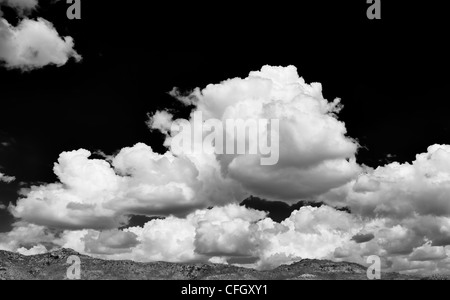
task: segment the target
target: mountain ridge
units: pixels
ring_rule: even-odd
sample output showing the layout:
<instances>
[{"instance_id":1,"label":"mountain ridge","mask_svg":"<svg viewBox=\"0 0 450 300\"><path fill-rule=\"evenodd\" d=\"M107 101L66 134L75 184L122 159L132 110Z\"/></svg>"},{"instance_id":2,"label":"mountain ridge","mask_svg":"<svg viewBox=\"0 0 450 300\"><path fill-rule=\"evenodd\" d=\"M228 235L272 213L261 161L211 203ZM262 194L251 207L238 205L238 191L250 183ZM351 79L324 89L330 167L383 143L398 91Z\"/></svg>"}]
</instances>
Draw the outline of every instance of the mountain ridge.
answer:
<instances>
[{"instance_id":1,"label":"mountain ridge","mask_svg":"<svg viewBox=\"0 0 450 300\"><path fill-rule=\"evenodd\" d=\"M335 262L327 260L303 259L289 265L282 265L274 269L261 271L237 266L230 265L199 263L180 263L158 262L143 263L126 260L104 260L81 254L71 249L61 249L43 254L26 256L16 253L0 250L0 280L67 280L67 269L71 266L67 261L69 257L75 255L81 259L81 280L88 280L367 280L366 268L356 263L344 262ZM382 273L381 280L414 280L423 279L417 276L405 275L396 273Z\"/></svg>"}]
</instances>

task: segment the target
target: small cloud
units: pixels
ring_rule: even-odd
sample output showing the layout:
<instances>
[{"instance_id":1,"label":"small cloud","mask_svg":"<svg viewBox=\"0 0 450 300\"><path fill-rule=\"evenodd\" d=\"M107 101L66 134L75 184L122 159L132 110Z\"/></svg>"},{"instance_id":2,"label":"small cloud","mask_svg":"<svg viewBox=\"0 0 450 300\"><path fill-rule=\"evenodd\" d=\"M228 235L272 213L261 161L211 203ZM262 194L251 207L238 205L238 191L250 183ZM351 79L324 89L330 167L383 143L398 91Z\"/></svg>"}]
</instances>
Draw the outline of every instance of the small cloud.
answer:
<instances>
[{"instance_id":1,"label":"small cloud","mask_svg":"<svg viewBox=\"0 0 450 300\"><path fill-rule=\"evenodd\" d=\"M197 96L199 93L199 89L194 90L194 92L188 93L184 93L180 92L179 88L175 87L169 92L168 93L169 95L175 98L185 105L187 106L194 105L198 100Z\"/></svg>"},{"instance_id":2,"label":"small cloud","mask_svg":"<svg viewBox=\"0 0 450 300\"><path fill-rule=\"evenodd\" d=\"M20 69L23 71L28 71L50 65L63 66L70 58L74 58L78 63L82 58L74 49L74 42L72 37L61 37L51 23L41 18L36 20L24 19L15 27L8 23L6 19L0 18L0 62L4 62L5 66L10 69Z\"/></svg>"},{"instance_id":3,"label":"small cloud","mask_svg":"<svg viewBox=\"0 0 450 300\"><path fill-rule=\"evenodd\" d=\"M0 173L0 182L10 183L14 181L16 178L12 176L8 176L2 173Z\"/></svg>"}]
</instances>

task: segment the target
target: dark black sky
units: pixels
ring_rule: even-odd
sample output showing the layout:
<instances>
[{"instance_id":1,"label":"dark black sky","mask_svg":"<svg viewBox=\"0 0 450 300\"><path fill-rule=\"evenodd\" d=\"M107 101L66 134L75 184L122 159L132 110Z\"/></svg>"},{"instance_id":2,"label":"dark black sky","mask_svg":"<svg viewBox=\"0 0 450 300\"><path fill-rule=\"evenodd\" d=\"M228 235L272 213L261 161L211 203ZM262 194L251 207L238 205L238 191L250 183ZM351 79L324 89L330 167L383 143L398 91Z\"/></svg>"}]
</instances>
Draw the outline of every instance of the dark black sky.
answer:
<instances>
[{"instance_id":1,"label":"dark black sky","mask_svg":"<svg viewBox=\"0 0 450 300\"><path fill-rule=\"evenodd\" d=\"M149 132L145 124L147 113L163 108L177 108L177 104L166 93L176 86L187 90L234 77L246 77L250 71L259 69L264 65L295 65L307 82L322 82L326 99L342 98L344 108L339 118L346 123L350 136L358 139L363 148L358 155L358 161L374 167L388 162L387 154L395 155L392 159L400 162L411 161L433 143L450 144L448 81L448 34L444 8L425 2L417 4L382 1L382 21L369 21L366 17L367 1L333 1L308 6L301 1L290 4L257 2L245 5L231 2L203 5L169 3L163 7L155 5L143 7L141 3L132 3L101 0L92 1L82 0L82 20L67 20L65 12L67 5L64 0L54 4L43 1L40 9L31 16L40 16L54 23L60 34L74 37L76 50L84 57L80 64L71 62L61 68L49 67L29 73L0 69L0 142L8 141L12 145L0 151L0 165L5 173L18 177L15 184L0 184L0 201L6 204L16 199L18 188L35 182L54 182L53 165L60 152L82 148L110 153L142 141L161 151L162 136ZM7 230L12 218L4 211L0 211L0 232ZM14 16L6 10L6 17L14 23Z\"/></svg>"}]
</instances>

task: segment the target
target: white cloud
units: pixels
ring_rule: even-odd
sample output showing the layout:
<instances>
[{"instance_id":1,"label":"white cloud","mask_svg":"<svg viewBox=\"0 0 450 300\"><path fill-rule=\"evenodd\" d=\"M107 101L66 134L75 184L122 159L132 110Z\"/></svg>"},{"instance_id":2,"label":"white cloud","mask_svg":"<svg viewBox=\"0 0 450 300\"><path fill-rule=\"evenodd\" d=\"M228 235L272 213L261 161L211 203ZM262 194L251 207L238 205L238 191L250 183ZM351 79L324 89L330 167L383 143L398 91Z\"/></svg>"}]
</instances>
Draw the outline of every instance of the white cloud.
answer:
<instances>
[{"instance_id":1,"label":"white cloud","mask_svg":"<svg viewBox=\"0 0 450 300\"><path fill-rule=\"evenodd\" d=\"M41 245L36 245L29 249L28 249L24 247L18 249L17 252L23 255L28 256L34 255L47 253L48 251L45 246Z\"/></svg>"},{"instance_id":2,"label":"white cloud","mask_svg":"<svg viewBox=\"0 0 450 300\"><path fill-rule=\"evenodd\" d=\"M253 256L257 252L258 243L255 228L256 222L266 217L266 213L234 205L229 205L224 207L216 207L209 210L198 211L191 216L196 225L195 246L196 252L208 256Z\"/></svg>"},{"instance_id":3,"label":"white cloud","mask_svg":"<svg viewBox=\"0 0 450 300\"><path fill-rule=\"evenodd\" d=\"M264 220L258 224L260 233L260 242L263 246L259 248L260 254L260 260L259 264L261 268L271 268L276 267L281 264L288 264L297 261L302 258L314 258L323 259L332 257L336 249L352 242L350 238L363 228L363 224L355 217L345 212L338 211L330 207L323 206L319 208L303 207L298 211L294 211L291 216L280 224L278 224L269 219Z\"/></svg>"},{"instance_id":4,"label":"white cloud","mask_svg":"<svg viewBox=\"0 0 450 300\"><path fill-rule=\"evenodd\" d=\"M140 243L132 252L131 256L134 260L143 261L156 261L185 262L194 261L199 259L199 255L195 253L195 248L194 244L195 238L195 227L189 220L172 217L162 220L153 220L149 222L142 228L129 228L130 232L136 234Z\"/></svg>"},{"instance_id":5,"label":"white cloud","mask_svg":"<svg viewBox=\"0 0 450 300\"><path fill-rule=\"evenodd\" d=\"M418 154L413 162L403 164L396 162L374 169L365 168L365 172L352 182L317 198L334 205L341 205L349 207L353 214L361 216L368 220L377 221L379 226L370 231L366 232L374 235L373 239L360 245L348 245L349 249L339 249L338 254L346 259L362 262L361 253L376 253L382 257L388 270L425 273L436 272L450 272L448 261L445 248L450 245L450 207L447 195L450 190L450 145L434 145L429 147L426 153Z\"/></svg>"},{"instance_id":6,"label":"white cloud","mask_svg":"<svg viewBox=\"0 0 450 300\"><path fill-rule=\"evenodd\" d=\"M200 206L196 191L200 190L202 184L198 179L199 172L195 164L187 158L179 157L175 157L168 152L164 156L153 152L149 146L142 144L138 144L133 147L122 149L117 156L114 157L112 163L119 175L126 176L127 185L123 192L123 197L126 201L118 198L109 203L114 209L136 214L157 215L179 214L193 209Z\"/></svg>"},{"instance_id":7,"label":"white cloud","mask_svg":"<svg viewBox=\"0 0 450 300\"><path fill-rule=\"evenodd\" d=\"M146 144L138 144L133 147L123 149L112 159L111 164L105 160L89 159L91 153L83 149L76 151L62 153L54 167L54 171L60 181L59 183L31 187L11 210L14 216L35 224L65 229L107 229L116 228L127 223L127 215L185 215L196 209L218 204L240 200L240 197L233 196L239 192L221 178L217 165L204 161L193 162L187 157L175 157L169 152L163 155L157 154Z\"/></svg>"},{"instance_id":8,"label":"white cloud","mask_svg":"<svg viewBox=\"0 0 450 300\"><path fill-rule=\"evenodd\" d=\"M113 259L128 259L145 262L158 261L180 262L207 261L212 258L227 257L250 256L257 252L257 240L250 240L249 236L253 235L256 239L256 227L255 223L267 215L263 212L244 208L237 205L226 205L228 206L195 211L184 218L170 217L163 219L156 219L147 223L142 227L134 227L122 230L102 231L90 230L64 231L59 238L54 240L55 244L74 249L79 252L102 258Z\"/></svg>"},{"instance_id":9,"label":"white cloud","mask_svg":"<svg viewBox=\"0 0 450 300\"><path fill-rule=\"evenodd\" d=\"M55 235L50 231L44 227L26 223L24 222L20 222L13 224L13 228L10 232L6 233L0 233L0 250L14 251L14 252L21 248L31 248L40 244L54 245Z\"/></svg>"},{"instance_id":10,"label":"white cloud","mask_svg":"<svg viewBox=\"0 0 450 300\"><path fill-rule=\"evenodd\" d=\"M428 243L420 247L416 248L409 258L409 261L427 261L442 260L448 257L447 256L447 255L444 247L436 247L432 246Z\"/></svg>"},{"instance_id":11,"label":"white cloud","mask_svg":"<svg viewBox=\"0 0 450 300\"><path fill-rule=\"evenodd\" d=\"M50 65L62 66L71 58L77 61L81 61L81 57L74 49L74 40L70 37L60 37L53 24L48 21L41 18L34 20L26 18L21 19L16 27L12 26L6 19L2 18L2 13L0 9L0 63L11 69L31 70ZM15 9L21 18L35 9L38 5L38 0L0 0L0 6L8 6Z\"/></svg>"},{"instance_id":12,"label":"white cloud","mask_svg":"<svg viewBox=\"0 0 450 300\"><path fill-rule=\"evenodd\" d=\"M73 249L79 253L86 254L86 250L85 252L86 246L86 237L89 233L91 231L87 230L64 230L60 235L60 236L54 239L54 243L63 248Z\"/></svg>"},{"instance_id":13,"label":"white cloud","mask_svg":"<svg viewBox=\"0 0 450 300\"><path fill-rule=\"evenodd\" d=\"M128 231L112 230L100 232L91 230L84 237L85 248L84 251L94 254L107 254L105 255L114 254L127 253L138 244L137 236L133 233Z\"/></svg>"},{"instance_id":14,"label":"white cloud","mask_svg":"<svg viewBox=\"0 0 450 300\"><path fill-rule=\"evenodd\" d=\"M10 183L14 181L16 178L12 176L8 176L0 172L0 182Z\"/></svg>"},{"instance_id":15,"label":"white cloud","mask_svg":"<svg viewBox=\"0 0 450 300\"><path fill-rule=\"evenodd\" d=\"M416 156L416 160L411 163L402 164L395 162L374 170L369 169L356 180L348 185L321 198L330 202L338 202L349 206L353 212L366 216L372 217L377 216L398 219L405 219L417 215L423 216L427 215L445 217L450 217L450 203L447 196L450 191L450 146L444 145L434 145L429 147L427 153L423 153Z\"/></svg>"},{"instance_id":16,"label":"white cloud","mask_svg":"<svg viewBox=\"0 0 450 300\"><path fill-rule=\"evenodd\" d=\"M36 0L0 0L0 6L3 5L11 7L16 9L19 13L23 13L28 12L34 9L38 6L38 1ZM0 12L0 17L1 15L1 10Z\"/></svg>"},{"instance_id":17,"label":"white cloud","mask_svg":"<svg viewBox=\"0 0 450 300\"><path fill-rule=\"evenodd\" d=\"M18 200L17 205L10 208L14 216L32 223L53 227L77 229L90 228L114 228L126 223L126 218L118 214L113 210L106 208L104 204L116 195L124 182L124 178L116 176L115 172L105 160L89 160L90 152L83 150L62 153L54 167L54 171L61 181L60 183L31 187L24 198Z\"/></svg>"},{"instance_id":18,"label":"white cloud","mask_svg":"<svg viewBox=\"0 0 450 300\"><path fill-rule=\"evenodd\" d=\"M261 166L260 155L221 155L217 157L220 163L223 174L239 183L249 192L260 196L287 201L292 201L321 194L346 183L353 179L360 171L355 159L358 144L346 136L346 129L344 123L339 121L336 116L340 108L339 99L329 103L322 95L322 86L318 83L306 84L303 78L299 77L295 67L274 67L266 66L257 72L253 72L245 79L236 78L227 80L219 84L210 84L204 90L196 89L190 96L181 96L175 91L170 92L186 104L187 99L196 106L196 111L202 112L205 120L212 118L222 120L248 120L275 119L280 121L280 137L279 162L273 166ZM160 129L163 133L167 133L173 116L166 112L159 112L150 118L149 125L154 129ZM177 134L170 131L165 145L170 145L171 139Z\"/></svg>"},{"instance_id":19,"label":"white cloud","mask_svg":"<svg viewBox=\"0 0 450 300\"><path fill-rule=\"evenodd\" d=\"M427 236L414 227L415 219L411 219L400 224L393 220L384 218L366 219L325 206L319 208L305 207L293 212L291 216L281 223L277 223L266 217L264 213L232 205L207 210L199 210L184 218L170 218L163 220L155 220L146 224L143 229L138 227L130 229L142 243L125 256L120 257L142 261L165 260L178 262L183 261L205 261L238 262L240 258L254 258L255 262L249 266L261 269L270 269L283 264L289 264L304 258L343 260L352 261L365 265L367 257L371 255L378 255L382 258L384 271L424 272L429 273L436 269L442 272L449 272L447 261L448 253L444 246L432 246ZM356 242L353 236L370 233L374 238ZM427 222L422 220L418 227Z\"/></svg>"},{"instance_id":20,"label":"white cloud","mask_svg":"<svg viewBox=\"0 0 450 300\"><path fill-rule=\"evenodd\" d=\"M106 237L112 237L113 245L122 245L115 248L107 245L108 238L99 238L103 233L91 230L74 234L69 238L74 245L84 253L110 259L129 259L146 262L153 261L162 261L179 262L219 260L223 262L228 260L235 261L241 258L253 258L257 261L255 267L264 269L275 267L283 263L291 263L301 258L331 258L336 248L351 242L352 236L358 232L363 226L359 220L348 213L337 211L329 207L314 208L305 207L298 211L294 212L290 218L279 224L266 217L266 213L246 208L234 204L216 208L199 210L183 218L171 217L164 219L151 220L142 227L129 228L122 231L106 232ZM115 235L120 236L120 242L115 242ZM129 251L125 251L126 247L131 242ZM68 235L64 234L66 246ZM88 243L95 243L93 247Z\"/></svg>"},{"instance_id":21,"label":"white cloud","mask_svg":"<svg viewBox=\"0 0 450 300\"><path fill-rule=\"evenodd\" d=\"M265 67L260 72L252 72L247 79L232 79L196 92L196 100L191 94L190 99L196 101L197 109L207 116L223 119L254 118L280 118L281 136L280 164L273 166L261 166L257 157L224 155L219 157L211 153L192 153L175 156L170 150L163 155L155 153L149 146L142 144L123 149L116 155L105 160L89 160L90 152L82 149L75 151L62 153L54 169L60 183L32 187L11 209L14 216L35 224L67 229L112 229L126 223L128 215L166 216L170 215L183 216L199 208L241 201L250 193L288 201L292 201L326 192L353 179L360 170L354 159L357 144L345 136L345 125L334 116L340 106L337 100L331 103L322 98L320 84L307 85L298 75L295 67ZM173 121L168 112L158 112L152 116L149 122L150 126L169 134L169 128ZM171 141L168 134L166 145Z\"/></svg>"},{"instance_id":22,"label":"white cloud","mask_svg":"<svg viewBox=\"0 0 450 300\"><path fill-rule=\"evenodd\" d=\"M253 223L265 217L265 213L234 205L228 205L224 207L216 207L206 210L199 210L183 218L169 217L165 219L152 220L142 227L134 227L126 230L137 235L140 242L128 256L135 260L142 261L168 261L172 262L205 261L213 257L222 256L235 256L250 255L255 249L255 245L248 236L254 233L249 230Z\"/></svg>"},{"instance_id":23,"label":"white cloud","mask_svg":"<svg viewBox=\"0 0 450 300\"><path fill-rule=\"evenodd\" d=\"M169 132L173 122L173 116L169 113L165 111L159 111L153 114L149 114L149 120L147 123L150 128L161 131L162 133L166 134Z\"/></svg>"},{"instance_id":24,"label":"white cloud","mask_svg":"<svg viewBox=\"0 0 450 300\"><path fill-rule=\"evenodd\" d=\"M367 256L376 255L381 256L383 271L417 272L424 274L435 272L450 272L449 247L433 246L424 233L419 231L413 225L415 221L419 221L418 227L422 227L432 219L406 221L401 224L393 220L384 218L366 219L325 206L319 208L303 207L281 223L277 223L266 217L266 213L231 204L223 207L198 210L183 218L173 217L152 220L141 227L134 227L122 230L97 231L93 230L60 231L52 232L43 227L19 222L10 233L0 234L0 249L30 254L59 247L71 248L81 253L104 259L124 259L145 262L159 261L180 262L211 261L223 263L236 263L260 269L271 269L283 264L289 264L304 258L353 261L365 265ZM356 242L353 236L373 234L372 239Z\"/></svg>"},{"instance_id":25,"label":"white cloud","mask_svg":"<svg viewBox=\"0 0 450 300\"><path fill-rule=\"evenodd\" d=\"M60 37L56 30L51 23L41 18L36 20L24 19L15 27L11 25L4 19L0 17L0 63L2 60L7 68L18 68L24 70L29 70L43 67L47 65L54 65L61 66L67 63L70 58L74 58L76 61L80 61L81 57L74 49L74 40L70 37Z\"/></svg>"}]
</instances>

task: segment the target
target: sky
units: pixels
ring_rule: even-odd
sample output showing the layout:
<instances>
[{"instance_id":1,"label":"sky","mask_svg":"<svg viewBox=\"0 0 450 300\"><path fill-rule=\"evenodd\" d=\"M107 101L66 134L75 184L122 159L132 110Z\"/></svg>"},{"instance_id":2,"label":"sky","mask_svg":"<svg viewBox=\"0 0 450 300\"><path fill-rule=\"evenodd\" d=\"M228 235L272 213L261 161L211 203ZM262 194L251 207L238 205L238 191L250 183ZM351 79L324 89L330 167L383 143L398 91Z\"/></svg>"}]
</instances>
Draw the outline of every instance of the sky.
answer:
<instances>
[{"instance_id":1,"label":"sky","mask_svg":"<svg viewBox=\"0 0 450 300\"><path fill-rule=\"evenodd\" d=\"M365 1L311 6L282 4L272 7L256 6L243 7L230 3L210 6L138 7L104 1L82 1L82 20L67 20L65 1L0 0L0 248L25 254L41 253L57 247L70 247L80 252L108 259L161 260L177 262L196 261L242 264L264 269L306 258L345 260L364 264L368 255L380 255L385 270L428 273L448 272L450 244L450 203L448 197L450 167L450 136L447 113L448 59L441 8L422 5L395 6L382 0L382 20L367 20ZM261 167L251 155L219 156L199 154L174 155L167 146L173 137L170 127L179 118L191 121L190 113L197 111L211 118L225 119L274 117L281 120L280 163L275 166ZM252 195L264 199L246 207L238 204ZM300 201L327 205L299 206Z\"/></svg>"}]
</instances>

